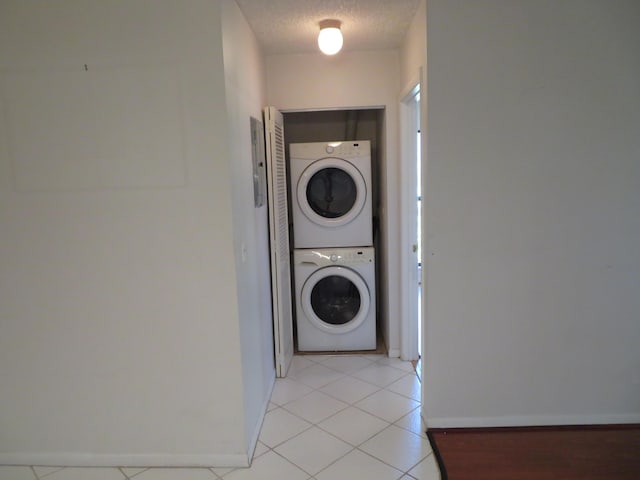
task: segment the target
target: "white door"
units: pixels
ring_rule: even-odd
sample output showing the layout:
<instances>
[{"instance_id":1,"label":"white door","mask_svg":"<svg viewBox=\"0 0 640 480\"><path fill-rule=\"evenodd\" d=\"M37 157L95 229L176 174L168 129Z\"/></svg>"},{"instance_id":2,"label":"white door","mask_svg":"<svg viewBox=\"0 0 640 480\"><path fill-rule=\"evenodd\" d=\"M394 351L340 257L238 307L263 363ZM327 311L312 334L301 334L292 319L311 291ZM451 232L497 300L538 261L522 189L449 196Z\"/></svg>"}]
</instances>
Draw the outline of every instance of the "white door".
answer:
<instances>
[{"instance_id":1,"label":"white door","mask_svg":"<svg viewBox=\"0 0 640 480\"><path fill-rule=\"evenodd\" d=\"M271 275L276 377L285 377L293 356L293 337L289 243L287 200L287 185L283 120L282 114L273 107L265 107L264 112L268 197L271 267Z\"/></svg>"},{"instance_id":2,"label":"white door","mask_svg":"<svg viewBox=\"0 0 640 480\"><path fill-rule=\"evenodd\" d=\"M402 269L401 282L403 295L401 329L402 334L401 347L401 359L406 360L418 360L420 353L421 311L420 307L421 297L421 239L420 210L421 206L420 187L421 182L420 161L421 156L420 141L420 81L418 78L401 98L400 109L401 130L402 172Z\"/></svg>"}]
</instances>

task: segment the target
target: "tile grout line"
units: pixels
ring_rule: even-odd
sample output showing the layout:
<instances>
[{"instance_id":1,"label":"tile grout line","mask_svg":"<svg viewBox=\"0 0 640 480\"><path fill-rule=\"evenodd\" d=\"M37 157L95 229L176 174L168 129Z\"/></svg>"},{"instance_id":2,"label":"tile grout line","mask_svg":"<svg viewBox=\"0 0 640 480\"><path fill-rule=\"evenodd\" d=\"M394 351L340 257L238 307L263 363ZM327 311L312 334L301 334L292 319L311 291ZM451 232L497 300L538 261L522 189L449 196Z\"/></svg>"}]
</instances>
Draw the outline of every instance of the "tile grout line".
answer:
<instances>
[{"instance_id":1,"label":"tile grout line","mask_svg":"<svg viewBox=\"0 0 640 480\"><path fill-rule=\"evenodd\" d=\"M324 421L345 410L350 406L355 408L363 412L373 416L378 419L390 424L394 424L405 416L414 411L415 409L420 407L420 402L412 398L390 390L387 390L386 386L387 387L400 379L392 381L387 385L383 387L380 386L359 378L343 372L337 372L342 374L343 376L339 379L334 380L328 383L318 387L313 387L299 380L293 379L297 382L312 389L312 391L298 398L289 401L283 404L278 406L278 408L281 408L300 419L310 423L314 424L307 419L304 418L287 409L286 406L305 397L316 391L318 391L323 394L340 401L344 403L348 403L348 407L342 409L326 418L320 421ZM408 399L415 402L418 402L417 406L393 421L390 422L389 420L382 418L357 406L356 404L378 393L383 390L384 390L390 393L395 394ZM320 390L331 384L341 380L346 377L350 377L364 382L379 389L369 394L353 403L349 403L332 395L329 393ZM410 432L416 434L410 430L406 429L402 427L398 427ZM407 376L411 372L406 372ZM399 371L404 371L399 369L395 369ZM367 368L370 366L362 367Z\"/></svg>"},{"instance_id":2,"label":"tile grout line","mask_svg":"<svg viewBox=\"0 0 640 480\"><path fill-rule=\"evenodd\" d=\"M30 468L36 480L40 480L40 476L37 473L34 465L31 465Z\"/></svg>"},{"instance_id":3,"label":"tile grout line","mask_svg":"<svg viewBox=\"0 0 640 480\"><path fill-rule=\"evenodd\" d=\"M118 469L124 476L127 480L131 480L132 479L138 475L147 471L151 467L117 467ZM142 470L130 476L123 470L126 468L142 468Z\"/></svg>"},{"instance_id":4,"label":"tile grout line","mask_svg":"<svg viewBox=\"0 0 640 480\"><path fill-rule=\"evenodd\" d=\"M396 470L401 472L402 476L407 475L409 470L410 471L413 467L414 468L413 466L406 471L404 471L396 466L392 465L385 461L363 450L359 448L356 448L358 451L386 465L395 469ZM418 463L420 463L421 459Z\"/></svg>"},{"instance_id":5,"label":"tile grout line","mask_svg":"<svg viewBox=\"0 0 640 480\"><path fill-rule=\"evenodd\" d=\"M317 473L312 475L301 467L277 452L273 448L267 447L268 448L309 475L315 476L328 468L349 454L356 450L400 472L404 475L409 476L408 472L427 458L432 455L432 451L412 465L405 471L396 467L373 455L359 448L359 447L376 436L382 431L388 429L391 425L421 439L423 438L411 430L395 424L420 407L419 402L412 397L388 389L389 386L411 375L417 375L416 371L408 371L384 364L379 365L390 367L405 374L384 386L377 385L360 378L356 377L352 374L376 364L378 362L370 362L370 364L347 373L315 361L315 363L341 374L341 377L325 384L316 387L309 385L298 379L292 376L292 380L313 390L300 397L291 400L277 407L282 409L300 419L308 422L315 426L320 430L338 440L353 447L343 455L334 460ZM355 446L334 434L324 429L320 424L325 421L344 411L349 407L353 407L384 422L387 425L379 432L377 432ZM366 411L354 404L360 402L383 390L398 395L414 402L418 402L417 406L401 416L397 419L391 422L376 415ZM309 422L309 420L302 417L287 409L286 405L293 403L309 395L314 392L319 392L329 397L347 404L347 407L341 409L329 416L317 422ZM349 377L362 381L377 388L377 390L352 403L336 397L327 392L322 391L321 389L341 380ZM303 431L278 445L279 446L309 430L311 426ZM301 369L298 373L302 372L311 366Z\"/></svg>"},{"instance_id":6,"label":"tile grout line","mask_svg":"<svg viewBox=\"0 0 640 480\"><path fill-rule=\"evenodd\" d=\"M312 475L314 477L330 467L357 449L358 448L354 447L351 449L343 455L331 462L320 470L316 474Z\"/></svg>"},{"instance_id":7,"label":"tile grout line","mask_svg":"<svg viewBox=\"0 0 640 480\"><path fill-rule=\"evenodd\" d=\"M373 416L378 419L384 421L388 423L393 423L379 417L356 406L355 403L362 401L379 392L385 389L382 387L378 387L378 390L369 394L353 403L348 403L336 397L324 392L320 391L320 389L334 382L331 382L328 384L313 390L310 392L296 399L290 401L276 408L282 408L282 409L298 418L314 425L314 423L287 409L286 406L287 405L301 399L310 394L316 391L318 391L334 399L342 402L348 405L346 407L323 419L320 421L324 421L345 410L350 407L353 407L363 412ZM370 384L374 386L376 385Z\"/></svg>"},{"instance_id":8,"label":"tile grout line","mask_svg":"<svg viewBox=\"0 0 640 480\"><path fill-rule=\"evenodd\" d=\"M353 377L363 381L368 381L354 376L356 373L373 366L388 367L404 375L390 382L389 385L399 380L404 376L411 374L417 375L414 370L406 370L389 365L377 362L370 362L369 364L352 370L346 371L340 370L335 367L328 366L321 363L315 363L318 365L340 374ZM289 377L297 380L304 384L305 383L295 378L303 372L313 366L308 366L289 374ZM313 388L311 385L307 385Z\"/></svg>"},{"instance_id":9,"label":"tile grout line","mask_svg":"<svg viewBox=\"0 0 640 480\"><path fill-rule=\"evenodd\" d=\"M363 443L355 449L368 456L375 459L401 472L403 476L405 475L409 475L408 471L409 472L419 464L425 460L430 456L433 455L433 451L430 448L430 452L411 466L405 471L391 464L380 458L361 449L360 446L366 443L367 442L363 442Z\"/></svg>"},{"instance_id":10,"label":"tile grout line","mask_svg":"<svg viewBox=\"0 0 640 480\"><path fill-rule=\"evenodd\" d=\"M319 471L314 474L309 473L309 472L286 457L278 452L274 450L273 451L274 453L279 456L285 460L289 463L295 466L306 474L310 476L310 477L314 477L321 472L326 469L329 465L325 467L324 467ZM356 449L354 448L348 451L348 452L338 458L341 458L342 458L352 451ZM339 459L336 459L330 463L330 465L336 462Z\"/></svg>"},{"instance_id":11,"label":"tile grout line","mask_svg":"<svg viewBox=\"0 0 640 480\"><path fill-rule=\"evenodd\" d=\"M38 465L30 465L31 468L34 474L36 479L40 480L44 480L46 476L47 477L67 468L71 468L73 467L65 466L60 466ZM55 469L51 471L43 474L44 475L39 475L36 470L37 466L38 467L46 468L47 467Z\"/></svg>"},{"instance_id":12,"label":"tile grout line","mask_svg":"<svg viewBox=\"0 0 640 480\"><path fill-rule=\"evenodd\" d=\"M299 419L311 424L308 428L281 442L277 445L273 447L269 447L266 443L262 442L266 446L272 450L278 447L292 439L298 436L315 426L324 432L345 443L352 445L354 445L324 429L320 424L325 421L352 407L381 421L387 425L384 428L374 434L353 448L357 448L364 443L391 426L396 426L396 427L421 438L421 436L406 428L396 425L397 422L417 409L419 406L413 408L405 414L401 415L398 419L391 421L380 417L359 407L354 404L348 404L347 407L343 408L327 417L315 423L287 409L283 406L276 407L282 409ZM369 397L364 397L363 400ZM292 403L294 400L287 403Z\"/></svg>"},{"instance_id":13,"label":"tile grout line","mask_svg":"<svg viewBox=\"0 0 640 480\"><path fill-rule=\"evenodd\" d=\"M343 442L353 446L354 449L357 449L361 445L372 439L374 437L393 424L383 420L387 425L379 431L373 434L365 440L361 442L357 445L353 445L353 444L324 429L324 428L317 424L315 426L324 432Z\"/></svg>"},{"instance_id":14,"label":"tile grout line","mask_svg":"<svg viewBox=\"0 0 640 480\"><path fill-rule=\"evenodd\" d=\"M358 402L365 399L381 390L385 390L391 393L393 393L417 402L420 402L412 397L401 393L390 390L387 387L407 376L412 375L416 375L406 371L404 376L392 381L384 386L377 385L368 381L352 375L353 372L349 373L339 372L343 375L340 379L333 380L328 383L318 387L314 387L292 377L293 380L309 388L312 388L312 391L319 391L335 399L345 402L342 399L321 390L322 389L347 377L353 378L366 383L379 389L358 400ZM280 406L284 407L287 403L291 403L313 392L310 392L296 399L291 400ZM401 371L403 370L395 369Z\"/></svg>"},{"instance_id":15,"label":"tile grout line","mask_svg":"<svg viewBox=\"0 0 640 480\"><path fill-rule=\"evenodd\" d=\"M283 409L288 413L310 424L308 427L283 441L272 447L260 440L260 435L257 440L260 441L270 449L274 451L276 447L277 448L290 440L299 436L305 432L309 430L315 426L313 423L293 413ZM281 408L283 407L278 407Z\"/></svg>"},{"instance_id":16,"label":"tile grout line","mask_svg":"<svg viewBox=\"0 0 640 480\"><path fill-rule=\"evenodd\" d=\"M347 406L326 417L322 419L317 422L312 422L309 420L291 411L286 409L285 407L280 407L284 410L292 415L309 423L313 426L317 426L319 423L328 419L347 409L352 405L347 404Z\"/></svg>"}]
</instances>

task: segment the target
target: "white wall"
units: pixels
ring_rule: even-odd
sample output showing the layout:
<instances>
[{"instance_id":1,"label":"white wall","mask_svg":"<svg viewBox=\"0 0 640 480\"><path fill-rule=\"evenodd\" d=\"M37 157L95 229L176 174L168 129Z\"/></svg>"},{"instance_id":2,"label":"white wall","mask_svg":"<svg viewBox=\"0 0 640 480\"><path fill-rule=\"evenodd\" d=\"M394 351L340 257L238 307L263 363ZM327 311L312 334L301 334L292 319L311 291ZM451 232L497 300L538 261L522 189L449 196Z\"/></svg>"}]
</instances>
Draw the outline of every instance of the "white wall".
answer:
<instances>
[{"instance_id":1,"label":"white wall","mask_svg":"<svg viewBox=\"0 0 640 480\"><path fill-rule=\"evenodd\" d=\"M406 87L419 76L420 69L425 70L421 73L426 75L426 56L427 52L426 37L426 0L421 0L407 32L400 50L401 69L400 69L402 81L401 84L403 88Z\"/></svg>"},{"instance_id":2,"label":"white wall","mask_svg":"<svg viewBox=\"0 0 640 480\"><path fill-rule=\"evenodd\" d=\"M232 219L232 189L237 182L228 139L238 134L228 122L221 42L221 14L218 2L127 1L101 2L6 0L0 4L0 89L3 115L0 119L0 418L0 463L119 465L217 465L246 463L247 443L244 418L256 407L243 407L242 362L247 343L240 338L239 320L254 314L254 305L240 312L236 287L247 281L244 269L237 278L233 243L237 228ZM249 257L255 257L258 247L250 245Z\"/></svg>"},{"instance_id":3,"label":"white wall","mask_svg":"<svg viewBox=\"0 0 640 480\"><path fill-rule=\"evenodd\" d=\"M229 127L229 143L231 159L233 203L233 221L240 321L245 417L245 440L250 451L254 448L268 402L275 377L271 304L268 219L266 202L261 208L254 208L254 202L250 126L250 116L262 121L262 106L266 105L265 98L265 77L263 59L259 46L242 13L233 0L223 0L223 35L225 78Z\"/></svg>"},{"instance_id":4,"label":"white wall","mask_svg":"<svg viewBox=\"0 0 640 480\"><path fill-rule=\"evenodd\" d=\"M422 177L426 177L426 95L421 95L419 106L419 122L416 118L415 106L412 102L416 86L424 93L426 89L426 0L421 0L400 48L402 87L399 106L400 128L401 185L411 185L415 180L416 172L415 161L417 150L414 143L416 128L421 127L421 169ZM425 239L424 233L417 232L417 226L413 223L417 214L415 208L415 189L402 188L401 208L405 216L402 228L402 243L405 247L401 256L402 266L401 285L402 295L401 312L402 358L416 360L419 354L418 342L422 342L417 336L419 317L416 304L418 299L413 294L418 281L425 282L417 279L417 271L414 275L417 256L411 253L410 245L414 244L418 235ZM422 194L423 199L425 181L421 180ZM421 295L420 300L424 303L425 295Z\"/></svg>"},{"instance_id":5,"label":"white wall","mask_svg":"<svg viewBox=\"0 0 640 480\"><path fill-rule=\"evenodd\" d=\"M633 0L579 0L508 2L498 0L470 1L428 0L428 148L427 211L425 409L429 426L460 426L640 422L640 410L640 164L640 63L638 59L640 4Z\"/></svg>"},{"instance_id":6,"label":"white wall","mask_svg":"<svg viewBox=\"0 0 640 480\"><path fill-rule=\"evenodd\" d=\"M274 55L266 57L267 87L267 102L281 110L302 110L337 109L381 106L385 107L384 144L380 146L382 154L380 215L381 219L381 243L383 263L381 270L381 292L388 292L381 300L381 318L385 340L391 356L398 356L400 347L399 320L400 316L399 293L399 190L398 133L398 96L400 85L397 73L400 67L398 51L341 52L333 58L319 54Z\"/></svg>"}]
</instances>

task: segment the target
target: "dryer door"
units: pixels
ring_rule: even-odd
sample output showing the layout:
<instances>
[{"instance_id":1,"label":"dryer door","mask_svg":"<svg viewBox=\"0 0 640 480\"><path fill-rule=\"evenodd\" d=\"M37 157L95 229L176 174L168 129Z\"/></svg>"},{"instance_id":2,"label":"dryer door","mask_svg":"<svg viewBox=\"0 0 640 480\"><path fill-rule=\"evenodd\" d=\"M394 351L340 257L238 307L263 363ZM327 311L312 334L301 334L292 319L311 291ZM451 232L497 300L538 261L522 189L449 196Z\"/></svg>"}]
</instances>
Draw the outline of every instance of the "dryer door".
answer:
<instances>
[{"instance_id":1,"label":"dryer door","mask_svg":"<svg viewBox=\"0 0 640 480\"><path fill-rule=\"evenodd\" d=\"M367 192L366 182L358 169L351 163L345 160L337 158L324 158L314 162L305 169L299 179L297 187L297 200L301 210L309 220L321 226L330 227L342 226L350 222L359 215L365 203Z\"/></svg>"},{"instance_id":2,"label":"dryer door","mask_svg":"<svg viewBox=\"0 0 640 480\"><path fill-rule=\"evenodd\" d=\"M346 267L330 266L318 270L309 276L302 289L301 296L301 305L309 321L316 327L325 332L335 334L343 334L355 330L366 320L370 305L371 299L367 284L358 273Z\"/></svg>"}]
</instances>

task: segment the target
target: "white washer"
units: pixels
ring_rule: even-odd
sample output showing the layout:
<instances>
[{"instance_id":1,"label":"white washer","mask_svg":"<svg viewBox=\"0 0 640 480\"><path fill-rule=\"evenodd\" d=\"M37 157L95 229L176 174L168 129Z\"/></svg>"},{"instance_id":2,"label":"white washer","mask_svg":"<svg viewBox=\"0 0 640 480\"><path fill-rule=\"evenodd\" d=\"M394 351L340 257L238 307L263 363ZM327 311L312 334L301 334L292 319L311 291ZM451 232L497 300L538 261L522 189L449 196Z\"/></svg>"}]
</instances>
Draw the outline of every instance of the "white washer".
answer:
<instances>
[{"instance_id":1,"label":"white washer","mask_svg":"<svg viewBox=\"0 0 640 480\"><path fill-rule=\"evenodd\" d=\"M298 351L329 351L372 350L376 348L375 262L373 247L358 248L302 249L293 251L295 284L297 339Z\"/></svg>"},{"instance_id":2,"label":"white washer","mask_svg":"<svg viewBox=\"0 0 640 480\"><path fill-rule=\"evenodd\" d=\"M294 143L289 145L290 161L290 183L292 199L292 208L294 248L369 246L373 245L372 217L371 153L369 141Z\"/></svg>"}]
</instances>

